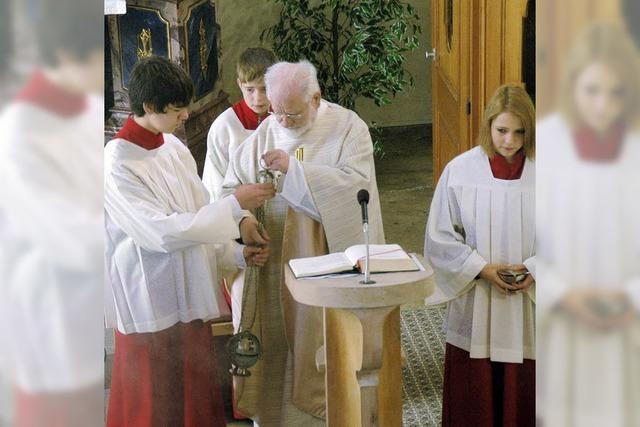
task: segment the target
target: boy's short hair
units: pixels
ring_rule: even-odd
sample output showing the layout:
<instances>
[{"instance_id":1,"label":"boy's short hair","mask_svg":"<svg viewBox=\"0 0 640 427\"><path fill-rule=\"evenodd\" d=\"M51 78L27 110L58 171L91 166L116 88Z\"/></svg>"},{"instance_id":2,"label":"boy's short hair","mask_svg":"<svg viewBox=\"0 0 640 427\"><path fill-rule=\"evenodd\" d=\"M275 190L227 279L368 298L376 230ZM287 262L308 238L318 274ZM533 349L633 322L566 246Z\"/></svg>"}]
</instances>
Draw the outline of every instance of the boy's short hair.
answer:
<instances>
[{"instance_id":1,"label":"boy's short hair","mask_svg":"<svg viewBox=\"0 0 640 427\"><path fill-rule=\"evenodd\" d=\"M263 77L267 69L277 61L275 54L271 50L258 47L256 48L248 48L242 52L237 65L237 69L238 79L243 83L250 82Z\"/></svg>"},{"instance_id":2,"label":"boy's short hair","mask_svg":"<svg viewBox=\"0 0 640 427\"><path fill-rule=\"evenodd\" d=\"M171 104L179 108L188 106L191 102L194 91L194 86L188 75L181 67L165 58L157 56L152 56L138 61L131 72L129 83L129 94L130 108L135 115L139 117L146 115L142 104L147 103L156 113L164 113L167 106Z\"/></svg>"}]
</instances>

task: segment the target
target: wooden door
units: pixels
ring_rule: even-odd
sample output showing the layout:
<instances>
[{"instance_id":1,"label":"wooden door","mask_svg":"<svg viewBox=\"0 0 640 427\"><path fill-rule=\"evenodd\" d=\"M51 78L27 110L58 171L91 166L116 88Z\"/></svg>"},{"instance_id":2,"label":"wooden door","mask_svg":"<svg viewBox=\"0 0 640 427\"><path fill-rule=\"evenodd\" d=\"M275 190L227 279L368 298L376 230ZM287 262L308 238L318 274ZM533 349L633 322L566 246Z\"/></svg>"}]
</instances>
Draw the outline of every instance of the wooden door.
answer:
<instances>
[{"instance_id":1,"label":"wooden door","mask_svg":"<svg viewBox=\"0 0 640 427\"><path fill-rule=\"evenodd\" d=\"M436 54L433 63L432 81L433 155L434 181L436 182L447 163L457 155L469 149L470 118L471 42L470 44L471 28L470 1L432 0L432 44Z\"/></svg>"},{"instance_id":2,"label":"wooden door","mask_svg":"<svg viewBox=\"0 0 640 427\"><path fill-rule=\"evenodd\" d=\"M535 0L432 0L432 44L436 51L432 75L433 158L434 178L435 183L447 163L456 156L476 145L479 128L486 103L500 85L507 83L518 83L524 85L523 80L524 66L531 67L534 61L524 61L526 55L535 55L533 46L524 51L525 39L523 35L526 19L535 19Z\"/></svg>"},{"instance_id":3,"label":"wooden door","mask_svg":"<svg viewBox=\"0 0 640 427\"><path fill-rule=\"evenodd\" d=\"M623 13L624 7L622 0L584 0L576 1L538 0L539 14L541 18L538 22L536 30L537 68L537 89L538 93L537 112L538 119L555 110L557 101L556 96L560 87L561 71L566 57L577 38L595 22L604 22L616 25L624 25Z\"/></svg>"}]
</instances>

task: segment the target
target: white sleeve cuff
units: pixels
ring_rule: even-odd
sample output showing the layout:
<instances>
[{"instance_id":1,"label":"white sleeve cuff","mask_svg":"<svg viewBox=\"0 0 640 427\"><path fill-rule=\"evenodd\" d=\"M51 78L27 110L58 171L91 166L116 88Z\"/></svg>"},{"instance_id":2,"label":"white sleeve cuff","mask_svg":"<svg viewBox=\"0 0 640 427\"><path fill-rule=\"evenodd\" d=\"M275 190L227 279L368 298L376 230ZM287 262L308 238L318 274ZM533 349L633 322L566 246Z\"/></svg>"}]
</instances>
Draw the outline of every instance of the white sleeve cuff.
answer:
<instances>
[{"instance_id":1,"label":"white sleeve cuff","mask_svg":"<svg viewBox=\"0 0 640 427\"><path fill-rule=\"evenodd\" d=\"M280 181L282 184L281 196L294 205L299 205L304 195L307 191L306 178L305 180L304 172L300 163L294 156L290 156L289 161L289 167L287 173L283 175Z\"/></svg>"},{"instance_id":2,"label":"white sleeve cuff","mask_svg":"<svg viewBox=\"0 0 640 427\"><path fill-rule=\"evenodd\" d=\"M232 209L232 215L235 222L238 227L242 219L251 215L248 211L242 209L235 195L232 194L226 197L230 202Z\"/></svg>"},{"instance_id":3,"label":"white sleeve cuff","mask_svg":"<svg viewBox=\"0 0 640 427\"><path fill-rule=\"evenodd\" d=\"M234 241L233 244L233 249L236 262L236 265L240 268L246 268L246 260L245 260L243 252L245 245L241 244L240 244Z\"/></svg>"}]
</instances>

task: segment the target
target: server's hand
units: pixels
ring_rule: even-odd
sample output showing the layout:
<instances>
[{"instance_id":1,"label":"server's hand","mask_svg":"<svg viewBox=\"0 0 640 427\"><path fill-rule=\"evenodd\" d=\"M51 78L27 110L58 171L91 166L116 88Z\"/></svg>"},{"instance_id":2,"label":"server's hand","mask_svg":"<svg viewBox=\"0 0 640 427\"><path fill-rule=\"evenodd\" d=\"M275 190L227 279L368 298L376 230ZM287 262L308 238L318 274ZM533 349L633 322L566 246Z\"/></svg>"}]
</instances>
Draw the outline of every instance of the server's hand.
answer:
<instances>
[{"instance_id":1,"label":"server's hand","mask_svg":"<svg viewBox=\"0 0 640 427\"><path fill-rule=\"evenodd\" d=\"M242 209L254 209L260 207L268 200L275 197L275 188L273 184L266 183L264 184L249 184L241 185L236 189L234 194Z\"/></svg>"},{"instance_id":2,"label":"server's hand","mask_svg":"<svg viewBox=\"0 0 640 427\"><path fill-rule=\"evenodd\" d=\"M240 223L240 232L242 241L245 245L262 246L267 246L270 242L270 237L266 231L258 222L254 217L245 217Z\"/></svg>"},{"instance_id":3,"label":"server's hand","mask_svg":"<svg viewBox=\"0 0 640 427\"><path fill-rule=\"evenodd\" d=\"M487 264L482 270L479 275L483 279L489 283L501 293L504 294L511 294L518 290L517 287L507 283L501 279L497 272L508 267L508 265L502 264Z\"/></svg>"},{"instance_id":4,"label":"server's hand","mask_svg":"<svg viewBox=\"0 0 640 427\"><path fill-rule=\"evenodd\" d=\"M245 246L243 250L243 254L245 259L248 266L255 265L253 266L263 267L266 263L268 259L270 251L268 246L259 247L255 246Z\"/></svg>"}]
</instances>

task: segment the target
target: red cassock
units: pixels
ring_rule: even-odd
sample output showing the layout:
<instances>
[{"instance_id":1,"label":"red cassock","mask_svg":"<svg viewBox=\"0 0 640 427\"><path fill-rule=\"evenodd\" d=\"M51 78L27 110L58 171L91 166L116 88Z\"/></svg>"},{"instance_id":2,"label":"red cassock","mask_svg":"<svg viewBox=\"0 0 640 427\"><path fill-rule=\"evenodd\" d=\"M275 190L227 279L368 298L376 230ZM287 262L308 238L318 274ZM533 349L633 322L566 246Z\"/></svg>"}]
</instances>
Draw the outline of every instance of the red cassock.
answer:
<instances>
[{"instance_id":1,"label":"red cassock","mask_svg":"<svg viewBox=\"0 0 640 427\"><path fill-rule=\"evenodd\" d=\"M470 353L447 342L445 353L445 364L443 394L442 427L491 427L495 426L516 427L535 427L535 360L524 359L523 364L494 362L487 358L479 359L470 357ZM509 163L501 156L497 154L490 159L491 170L495 178L508 180L519 179L524 167L525 155L521 149L516 155L513 163Z\"/></svg>"},{"instance_id":2,"label":"red cassock","mask_svg":"<svg viewBox=\"0 0 640 427\"><path fill-rule=\"evenodd\" d=\"M213 358L213 339L210 322L197 320L187 323L179 323L167 329L155 333L122 334L116 331L116 349L113 367L107 422L107 427L145 427L149 426L222 427L226 425L223 402Z\"/></svg>"}]
</instances>

